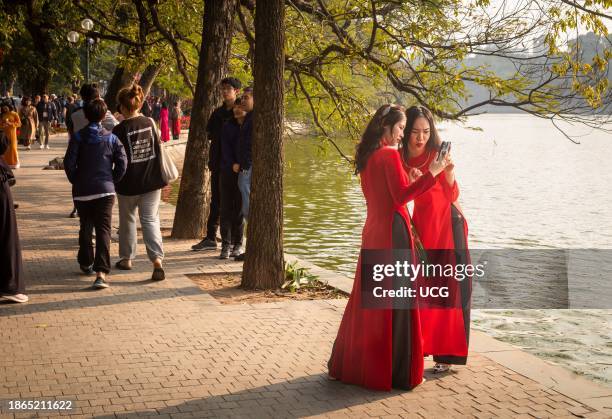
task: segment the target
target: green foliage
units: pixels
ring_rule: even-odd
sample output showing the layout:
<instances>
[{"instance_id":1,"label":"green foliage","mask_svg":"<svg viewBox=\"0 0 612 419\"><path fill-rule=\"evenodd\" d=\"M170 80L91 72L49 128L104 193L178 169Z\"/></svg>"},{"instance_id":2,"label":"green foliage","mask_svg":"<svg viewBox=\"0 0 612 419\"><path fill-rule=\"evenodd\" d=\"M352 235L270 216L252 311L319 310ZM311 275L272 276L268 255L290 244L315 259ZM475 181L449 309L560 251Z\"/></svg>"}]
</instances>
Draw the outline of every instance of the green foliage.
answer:
<instances>
[{"instance_id":1,"label":"green foliage","mask_svg":"<svg viewBox=\"0 0 612 419\"><path fill-rule=\"evenodd\" d=\"M309 273L307 268L299 267L297 261L291 263L285 262L285 281L281 288L281 289L285 289L291 292L296 292L301 289L319 289L322 285L317 276Z\"/></svg>"},{"instance_id":2,"label":"green foliage","mask_svg":"<svg viewBox=\"0 0 612 419\"><path fill-rule=\"evenodd\" d=\"M576 53L570 37L576 21L599 37L608 34L598 15L554 1L538 1L539 15L524 4L536 2L527 0L514 8L508 3L506 12L490 13L488 1L447 0L432 2L405 1L328 0L308 8L288 7L287 28L288 116L308 119L327 136L346 129L353 138L359 135L367 119L363 117L382 103L423 104L441 118L460 119L487 106L507 106L541 116L591 112L610 103L607 74L610 54L609 43L589 58ZM610 0L599 0L585 5L599 11L611 5Z\"/></svg>"},{"instance_id":3,"label":"green foliage","mask_svg":"<svg viewBox=\"0 0 612 419\"><path fill-rule=\"evenodd\" d=\"M16 80L27 93L41 89L40 82L45 80L63 85L70 85L71 75L78 72L78 55L66 40L64 33L57 28L67 28L74 23L75 15L68 0L33 2L31 10L20 6L10 7L6 4L1 8L2 20L8 23L1 32L5 58L1 64L0 75L4 80L11 79Z\"/></svg>"},{"instance_id":4,"label":"green foliage","mask_svg":"<svg viewBox=\"0 0 612 419\"><path fill-rule=\"evenodd\" d=\"M440 118L460 119L470 114L469 106L477 103L474 113L482 107L508 105L540 116L603 109L611 102L608 72L612 53L604 18L597 14L611 9L612 0L589 0L581 5L592 13L566 3L550 0L538 0L538 13L526 6L537 0L523 0L515 11L509 2L507 13L488 13L495 5L486 0L438 0L434 2L385 0L327 0L320 2L286 2L286 112L288 119L301 122L318 129L326 138L344 134L357 139L367 119L363 117L383 103L420 104L427 106ZM32 85L43 71L51 72L53 89L59 91L75 79L83 80L84 49L82 43L73 48L64 38L69 30L80 30L79 21L87 16L93 19L95 36L99 41L92 53L92 80L109 79L116 65L140 72L150 63L162 63L156 84L173 95L189 97L196 78L202 29L203 0L163 0L142 3L140 14L135 1L100 0L85 2L39 0L34 2L34 22L45 22L51 65L47 70L41 68L41 55L26 27L26 9L21 6L0 8L0 17L5 24L0 29L0 47L5 52L0 75L5 81L18 75L22 86ZM253 13L242 6L243 24L237 17L229 70L247 85L252 82L252 46L249 40L254 34ZM592 37L575 37L578 30L592 32ZM594 45L601 38L608 43Z\"/></svg>"}]
</instances>

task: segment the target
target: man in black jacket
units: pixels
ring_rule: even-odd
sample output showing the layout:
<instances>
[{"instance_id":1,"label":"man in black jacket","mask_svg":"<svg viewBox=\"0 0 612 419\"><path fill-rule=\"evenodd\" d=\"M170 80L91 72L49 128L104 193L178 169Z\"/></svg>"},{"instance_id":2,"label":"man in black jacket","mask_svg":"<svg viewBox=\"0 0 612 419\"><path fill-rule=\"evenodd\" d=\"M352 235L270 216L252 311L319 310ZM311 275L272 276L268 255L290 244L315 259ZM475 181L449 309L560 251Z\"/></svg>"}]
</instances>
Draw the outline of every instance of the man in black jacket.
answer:
<instances>
[{"instance_id":1,"label":"man in black jacket","mask_svg":"<svg viewBox=\"0 0 612 419\"><path fill-rule=\"evenodd\" d=\"M46 150L50 148L48 144L49 140L49 134L50 126L54 119L55 115L55 108L53 104L49 102L49 98L47 94L44 94L41 101L37 105L37 111L39 119L40 145L40 149L46 148Z\"/></svg>"},{"instance_id":2,"label":"man in black jacket","mask_svg":"<svg viewBox=\"0 0 612 419\"><path fill-rule=\"evenodd\" d=\"M221 136L223 125L233 117L233 110L234 103L242 85L239 79L231 77L221 80L221 85L223 100L223 104L213 111L209 119L207 127L208 137L211 141L209 152L209 156L208 167L211 172L211 197L210 210L207 225L207 235L197 244L192 246L192 250L197 251L217 248L216 236L220 221L220 185L219 181L220 177L221 151Z\"/></svg>"}]
</instances>

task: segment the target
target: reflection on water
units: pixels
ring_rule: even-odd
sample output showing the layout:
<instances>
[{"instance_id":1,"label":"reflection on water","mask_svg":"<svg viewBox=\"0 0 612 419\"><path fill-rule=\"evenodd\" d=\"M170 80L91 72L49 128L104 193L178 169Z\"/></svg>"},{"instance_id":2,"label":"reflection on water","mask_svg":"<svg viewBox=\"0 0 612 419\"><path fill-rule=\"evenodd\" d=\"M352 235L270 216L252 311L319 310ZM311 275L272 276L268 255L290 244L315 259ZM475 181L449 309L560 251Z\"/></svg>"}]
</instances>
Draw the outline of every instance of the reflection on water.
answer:
<instances>
[{"instance_id":1,"label":"reflection on water","mask_svg":"<svg viewBox=\"0 0 612 419\"><path fill-rule=\"evenodd\" d=\"M318 140L304 140L300 141L288 140L285 149L286 167L284 181L284 245L288 252L307 259L320 266L347 274L352 276L361 238L361 231L365 218L365 202L359 185L358 178L352 175L350 166L331 149L326 153L316 146ZM342 144L349 148L351 144Z\"/></svg>"},{"instance_id":2,"label":"reflection on water","mask_svg":"<svg viewBox=\"0 0 612 419\"><path fill-rule=\"evenodd\" d=\"M483 128L479 132L451 123L441 125L442 138L453 142L453 156L461 192L460 201L469 223L469 241L472 248L488 249L503 248L525 249L534 248L612 248L612 173L608 163L612 156L610 140L604 133L592 132L580 137L581 145L571 143L547 121L524 115L485 115L470 119L469 126ZM289 140L285 148L286 169L285 178L285 250L323 266L353 277L365 216L365 204L358 181L346 163L331 148L327 154L320 153L316 140ZM524 347L534 353L600 380L612 382L612 337L609 310L549 310L475 311L475 326L499 338ZM347 141L340 145L349 156L353 153L353 144ZM585 134L585 128L574 128L573 134Z\"/></svg>"},{"instance_id":3,"label":"reflection on water","mask_svg":"<svg viewBox=\"0 0 612 419\"><path fill-rule=\"evenodd\" d=\"M602 133L595 132L580 138L582 145L573 144L547 122L530 116L512 115L492 115L471 118L469 125L481 127L484 131L475 131L453 124L442 124L442 138L453 141L453 156L461 192L460 201L469 223L471 248L612 248L612 196L609 192L612 185L612 175L608 161L612 156L610 140ZM320 265L352 276L365 215L365 204L357 177L350 174L350 167L331 148L327 154L320 154L317 140L289 141L285 149L286 168L285 181L285 244L288 251L305 256ZM346 153L352 154L353 144L348 141L340 144Z\"/></svg>"}]
</instances>

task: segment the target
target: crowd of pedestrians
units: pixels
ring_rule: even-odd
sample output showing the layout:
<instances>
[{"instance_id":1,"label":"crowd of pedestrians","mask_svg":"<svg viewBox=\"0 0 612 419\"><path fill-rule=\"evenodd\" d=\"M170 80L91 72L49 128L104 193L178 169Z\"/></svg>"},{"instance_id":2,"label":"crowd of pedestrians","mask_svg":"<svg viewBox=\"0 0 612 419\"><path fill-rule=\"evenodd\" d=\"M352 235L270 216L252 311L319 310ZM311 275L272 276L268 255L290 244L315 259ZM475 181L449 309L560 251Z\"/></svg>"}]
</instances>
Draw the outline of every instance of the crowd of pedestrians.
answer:
<instances>
[{"instance_id":1,"label":"crowd of pedestrians","mask_svg":"<svg viewBox=\"0 0 612 419\"><path fill-rule=\"evenodd\" d=\"M79 217L78 251L76 257L80 270L87 275L95 275L94 289L109 288L108 276L112 267L110 251L112 211L116 199L119 209L119 253L114 268L124 270L133 269L136 257L137 231L137 213L147 254L152 266L152 281L165 280L163 265L164 254L159 215L161 191L167 184L161 159L165 142L179 138L183 113L179 102L175 100L170 108L166 99L159 97L146 98L141 87L135 84L120 91L117 97L117 111L114 115L108 109L95 84L84 84L77 95L64 98L45 94L22 98L18 113L12 103L4 102L1 107L1 126L2 130L0 180L2 207L7 224L1 228L3 243L2 254L13 262L3 267L8 269L0 286L0 295L18 302L28 301L21 276L21 256L15 214L16 205L12 201L9 187L15 182L12 170L19 167L17 144L21 143L27 151L37 141L42 149L49 149L49 136L54 125L65 124L70 139L64 158L64 169L72 188L73 210L70 217ZM211 144L208 165L212 175L211 190L212 197L207 236L199 243L192 246L193 250L217 249L217 232L221 234L221 259L244 260L243 243L244 227L249 207L253 94L251 86L242 90L241 81L229 76L220 83L224 101L211 115L207 129Z\"/></svg>"}]
</instances>

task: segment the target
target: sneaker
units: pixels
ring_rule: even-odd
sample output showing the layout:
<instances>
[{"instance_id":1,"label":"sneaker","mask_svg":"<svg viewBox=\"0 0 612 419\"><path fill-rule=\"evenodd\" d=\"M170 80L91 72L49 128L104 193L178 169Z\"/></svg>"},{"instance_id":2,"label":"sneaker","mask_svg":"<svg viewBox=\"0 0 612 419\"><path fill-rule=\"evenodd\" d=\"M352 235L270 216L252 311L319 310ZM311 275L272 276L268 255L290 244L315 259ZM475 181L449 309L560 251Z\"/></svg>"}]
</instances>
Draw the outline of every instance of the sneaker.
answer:
<instances>
[{"instance_id":1,"label":"sneaker","mask_svg":"<svg viewBox=\"0 0 612 419\"><path fill-rule=\"evenodd\" d=\"M108 288L109 286L105 279L100 277L97 277L93 284L93 288L97 289L101 289Z\"/></svg>"},{"instance_id":2,"label":"sneaker","mask_svg":"<svg viewBox=\"0 0 612 419\"><path fill-rule=\"evenodd\" d=\"M151 280L156 281L160 281L165 280L165 273L162 267L155 267L153 272L152 275Z\"/></svg>"},{"instance_id":3,"label":"sneaker","mask_svg":"<svg viewBox=\"0 0 612 419\"><path fill-rule=\"evenodd\" d=\"M216 240L208 238L205 238L197 244L192 246L191 248L193 251L197 251L213 249L217 249L217 244Z\"/></svg>"},{"instance_id":4,"label":"sneaker","mask_svg":"<svg viewBox=\"0 0 612 419\"><path fill-rule=\"evenodd\" d=\"M224 260L225 259L229 259L230 254L230 250L229 246L223 246L219 258L220 259Z\"/></svg>"},{"instance_id":5,"label":"sneaker","mask_svg":"<svg viewBox=\"0 0 612 419\"><path fill-rule=\"evenodd\" d=\"M27 295L23 294L15 294L11 295L2 295L1 297L10 301L18 303L25 303L29 301L29 299Z\"/></svg>"},{"instance_id":6,"label":"sneaker","mask_svg":"<svg viewBox=\"0 0 612 419\"><path fill-rule=\"evenodd\" d=\"M94 265L88 266L79 265L82 272L86 275L90 275L94 273L93 266Z\"/></svg>"},{"instance_id":7,"label":"sneaker","mask_svg":"<svg viewBox=\"0 0 612 419\"><path fill-rule=\"evenodd\" d=\"M43 148L44 150L44 145L41 144L39 148L42 150Z\"/></svg>"},{"instance_id":8,"label":"sneaker","mask_svg":"<svg viewBox=\"0 0 612 419\"><path fill-rule=\"evenodd\" d=\"M31 147L30 146L26 146L25 150L31 150Z\"/></svg>"},{"instance_id":9,"label":"sneaker","mask_svg":"<svg viewBox=\"0 0 612 419\"><path fill-rule=\"evenodd\" d=\"M231 251L230 256L230 257L234 258L242 254L242 246L238 244L239 245L234 245Z\"/></svg>"},{"instance_id":10,"label":"sneaker","mask_svg":"<svg viewBox=\"0 0 612 419\"><path fill-rule=\"evenodd\" d=\"M245 257L246 253L242 253L237 256L233 258L235 259L233 260L238 261L244 261L245 259Z\"/></svg>"},{"instance_id":11,"label":"sneaker","mask_svg":"<svg viewBox=\"0 0 612 419\"><path fill-rule=\"evenodd\" d=\"M50 149L50 146L47 144L45 147L47 150Z\"/></svg>"}]
</instances>

